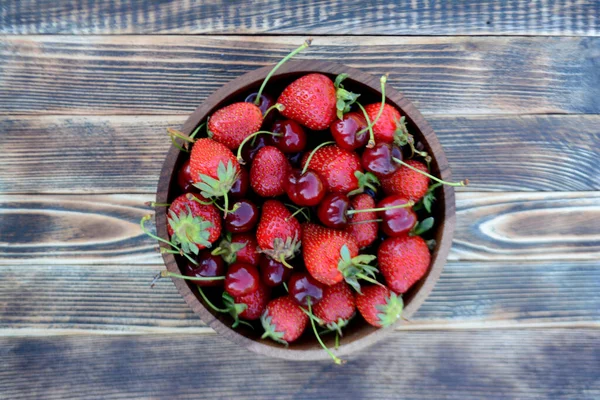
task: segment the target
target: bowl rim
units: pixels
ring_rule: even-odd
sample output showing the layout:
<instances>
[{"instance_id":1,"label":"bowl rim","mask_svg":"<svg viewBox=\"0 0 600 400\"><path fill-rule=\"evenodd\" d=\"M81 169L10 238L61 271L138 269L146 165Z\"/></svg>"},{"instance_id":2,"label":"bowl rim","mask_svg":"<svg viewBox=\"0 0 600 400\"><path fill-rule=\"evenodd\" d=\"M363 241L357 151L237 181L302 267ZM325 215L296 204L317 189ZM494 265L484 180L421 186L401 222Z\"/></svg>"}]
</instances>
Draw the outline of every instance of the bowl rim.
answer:
<instances>
[{"instance_id":1,"label":"bowl rim","mask_svg":"<svg viewBox=\"0 0 600 400\"><path fill-rule=\"evenodd\" d=\"M199 314L203 322L227 339L256 353L283 359L304 361L329 359L329 355L321 349L291 349L284 347L275 347L247 337L237 332L214 316L197 298L184 280L175 278L173 282L186 302L195 313ZM402 313L405 318L412 316L430 294L444 267L451 246L455 223L455 197L453 187L444 185L440 188L443 192L443 220L436 223L441 224L439 238L432 256L429 273L420 283L420 287ZM188 118L183 125L182 132L187 135L218 106L222 106L225 100L247 91L248 87L261 82L271 70L273 66L265 66L242 75L223 85L202 102ZM451 177L450 169L443 150L433 130L413 104L397 90L387 84L386 89L386 99L400 108L413 125L417 126L429 147L442 179L449 181ZM368 87L375 92L381 94L379 77L341 64L317 60L288 61L272 77L278 77L306 73L320 73L337 75L341 73L348 73L350 79ZM163 164L157 188L156 203L167 203L172 176L181 151L172 145L169 150ZM400 318L393 326L381 328L349 343L342 344L334 353L341 356L361 350L383 339L404 321ZM156 208L155 218L157 235L168 240L166 207ZM163 253L162 255L166 268L172 272L181 273L173 254ZM167 248L167 244L159 243L161 247Z\"/></svg>"}]
</instances>

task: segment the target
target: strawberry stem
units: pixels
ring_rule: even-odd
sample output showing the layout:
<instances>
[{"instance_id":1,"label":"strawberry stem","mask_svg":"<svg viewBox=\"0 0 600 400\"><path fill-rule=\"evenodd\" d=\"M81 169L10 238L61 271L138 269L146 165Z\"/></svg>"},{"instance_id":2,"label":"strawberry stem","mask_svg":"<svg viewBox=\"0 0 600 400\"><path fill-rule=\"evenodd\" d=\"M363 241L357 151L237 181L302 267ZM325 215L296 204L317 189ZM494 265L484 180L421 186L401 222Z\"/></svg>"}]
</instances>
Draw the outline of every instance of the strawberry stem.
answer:
<instances>
[{"instance_id":1,"label":"strawberry stem","mask_svg":"<svg viewBox=\"0 0 600 400\"><path fill-rule=\"evenodd\" d=\"M365 128L359 132L358 131L357 135L361 134L365 132L369 129L372 129L373 127L381 116L383 112L385 103L385 87L387 80L387 74L381 76L380 80L381 86L381 90L382 96L380 109L379 109L378 113L373 121Z\"/></svg>"},{"instance_id":2,"label":"strawberry stem","mask_svg":"<svg viewBox=\"0 0 600 400\"><path fill-rule=\"evenodd\" d=\"M335 141L328 141L322 143L314 148L309 155L304 166L302 170L302 174L306 173L308 169L309 164L317 150L327 145L334 144L335 144Z\"/></svg>"},{"instance_id":3,"label":"strawberry stem","mask_svg":"<svg viewBox=\"0 0 600 400\"><path fill-rule=\"evenodd\" d=\"M311 300L309 295L307 298L307 302L309 315L309 320L310 320L313 331L318 341L323 348L331 357L335 363L336 364L340 365L344 363L345 363L345 361L340 359L331 352L323 342L318 332L314 321L313 318L310 318L311 314L312 316Z\"/></svg>"},{"instance_id":4,"label":"strawberry stem","mask_svg":"<svg viewBox=\"0 0 600 400\"><path fill-rule=\"evenodd\" d=\"M242 156L242 149L243 147L250 139L255 137L261 134L268 134L274 136L282 136L282 134L280 133L276 133L268 131L258 131L254 133L253 133L245 138L242 142L238 148L237 153L237 160L240 164L244 165L245 163Z\"/></svg>"},{"instance_id":5,"label":"strawberry stem","mask_svg":"<svg viewBox=\"0 0 600 400\"><path fill-rule=\"evenodd\" d=\"M277 63L264 79L257 93L256 98L254 102L255 106L260 104L260 98L265 87L267 83L274 73L286 62L294 56L306 48L310 46L312 42L312 38L310 38L305 40L303 44L294 50Z\"/></svg>"},{"instance_id":6,"label":"strawberry stem","mask_svg":"<svg viewBox=\"0 0 600 400\"><path fill-rule=\"evenodd\" d=\"M208 298L203 291L200 286L197 286L199 292L201 296L207 305L212 309L217 312L223 313L227 313L230 311L226 309L221 309L215 306Z\"/></svg>"},{"instance_id":7,"label":"strawberry stem","mask_svg":"<svg viewBox=\"0 0 600 400\"><path fill-rule=\"evenodd\" d=\"M374 138L373 126L367 113L363 106L358 102L356 102L356 103L360 109L362 111L367 123L367 127L369 131L369 140L366 147L368 148L372 148L376 145ZM362 131L356 133L357 137Z\"/></svg>"},{"instance_id":8,"label":"strawberry stem","mask_svg":"<svg viewBox=\"0 0 600 400\"><path fill-rule=\"evenodd\" d=\"M396 205L388 207L384 207L367 209L354 210L350 210L346 211L347 215L352 215L357 213L368 212L375 212L384 211L392 209L405 208L411 207L415 204L414 203L413 201L408 201L407 203L399 205Z\"/></svg>"},{"instance_id":9,"label":"strawberry stem","mask_svg":"<svg viewBox=\"0 0 600 400\"><path fill-rule=\"evenodd\" d=\"M380 286L385 287L385 286L376 280L365 275L357 272L356 277L364 280L377 285Z\"/></svg>"},{"instance_id":10,"label":"strawberry stem","mask_svg":"<svg viewBox=\"0 0 600 400\"><path fill-rule=\"evenodd\" d=\"M281 112L282 111L285 109L285 106L282 104L277 103L267 109L263 115L263 120L265 119L270 112L274 109L276 109Z\"/></svg>"},{"instance_id":11,"label":"strawberry stem","mask_svg":"<svg viewBox=\"0 0 600 400\"><path fill-rule=\"evenodd\" d=\"M393 161L407 167L408 168L416 172L428 177L433 180L437 182L445 185L457 187L458 186L467 186L469 182L468 179L458 182L447 182L440 179L428 173L414 167L397 158L393 158Z\"/></svg>"},{"instance_id":12,"label":"strawberry stem","mask_svg":"<svg viewBox=\"0 0 600 400\"><path fill-rule=\"evenodd\" d=\"M279 259L278 261L286 267L290 269L293 269L293 266L289 264L286 260L284 255L282 254Z\"/></svg>"}]
</instances>

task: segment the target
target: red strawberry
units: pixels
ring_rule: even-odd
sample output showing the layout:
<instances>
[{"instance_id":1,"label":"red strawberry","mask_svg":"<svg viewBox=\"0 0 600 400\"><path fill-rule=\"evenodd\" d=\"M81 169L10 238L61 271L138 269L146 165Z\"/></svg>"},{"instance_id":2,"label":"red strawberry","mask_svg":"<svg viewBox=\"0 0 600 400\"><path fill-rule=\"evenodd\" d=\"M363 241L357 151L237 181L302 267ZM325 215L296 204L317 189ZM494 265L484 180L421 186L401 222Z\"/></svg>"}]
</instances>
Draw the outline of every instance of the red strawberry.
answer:
<instances>
[{"instance_id":1,"label":"red strawberry","mask_svg":"<svg viewBox=\"0 0 600 400\"><path fill-rule=\"evenodd\" d=\"M400 112L392 106L386 103L380 117L373 126L373 131L376 142L383 142L390 143L394 141L394 138L399 128L398 123L401 118ZM369 117L370 121L374 121L379 113L381 107L381 103L368 104L364 107Z\"/></svg>"},{"instance_id":2,"label":"red strawberry","mask_svg":"<svg viewBox=\"0 0 600 400\"><path fill-rule=\"evenodd\" d=\"M227 234L225 238L221 240L218 247L212 251L212 255L219 255L229 264L237 262L257 266L258 264L260 255L258 245L254 234L248 233L243 233L239 234Z\"/></svg>"},{"instance_id":3,"label":"red strawberry","mask_svg":"<svg viewBox=\"0 0 600 400\"><path fill-rule=\"evenodd\" d=\"M279 97L277 103L281 104L285 107L281 114L313 130L322 130L327 128L333 122L336 117L336 89L331 79L324 75L316 73L301 76L296 80L286 87Z\"/></svg>"},{"instance_id":4,"label":"red strawberry","mask_svg":"<svg viewBox=\"0 0 600 400\"><path fill-rule=\"evenodd\" d=\"M405 293L409 288L423 277L428 271L431 259L428 247L425 241L420 236L405 236L401 237L389 238L382 242L378 250L378 259L381 272L391 290L397 293Z\"/></svg>"},{"instance_id":5,"label":"red strawberry","mask_svg":"<svg viewBox=\"0 0 600 400\"><path fill-rule=\"evenodd\" d=\"M234 297L235 304L242 304L247 306L243 311L239 313L239 317L248 320L255 320L259 319L265 310L270 298L270 288L260 282L258 288L255 292L242 296Z\"/></svg>"},{"instance_id":6,"label":"red strawberry","mask_svg":"<svg viewBox=\"0 0 600 400\"><path fill-rule=\"evenodd\" d=\"M246 102L238 102L217 110L209 119L208 124L208 129L211 134L212 139L223 144L232 150L236 149L246 137L260 129L263 121L263 115L259 107L252 103Z\"/></svg>"},{"instance_id":7,"label":"red strawberry","mask_svg":"<svg viewBox=\"0 0 600 400\"><path fill-rule=\"evenodd\" d=\"M354 316L356 309L355 297L349 286L344 282L339 283L325 288L322 298L312 309L314 315L319 319L321 323L331 330L337 330L341 336L341 329L346 326L350 319Z\"/></svg>"},{"instance_id":8,"label":"red strawberry","mask_svg":"<svg viewBox=\"0 0 600 400\"><path fill-rule=\"evenodd\" d=\"M262 325L265 331L261 338L263 339L268 337L275 341L283 344L287 344L294 341L300 337L304 331L309 321L309 317L305 313L289 296L284 296L270 301L261 317Z\"/></svg>"},{"instance_id":9,"label":"red strawberry","mask_svg":"<svg viewBox=\"0 0 600 400\"><path fill-rule=\"evenodd\" d=\"M192 177L196 183L195 186L201 190L201 195L207 198L224 197L227 204L227 194L235 183L240 173L240 167L236 158L230 150L222 144L211 139L206 138L202 138L195 141L190 156L190 166Z\"/></svg>"},{"instance_id":10,"label":"red strawberry","mask_svg":"<svg viewBox=\"0 0 600 400\"><path fill-rule=\"evenodd\" d=\"M358 246L354 238L346 232L327 228L311 223L305 223L302 230L302 251L306 268L313 278L326 285L334 285L344 280L359 292L360 288L357 278L371 280L376 270L375 268L367 264L375 259L375 256L358 254Z\"/></svg>"},{"instance_id":11,"label":"red strawberry","mask_svg":"<svg viewBox=\"0 0 600 400\"><path fill-rule=\"evenodd\" d=\"M284 194L285 190L284 183L291 170L290 163L284 154L277 148L273 146L265 146L258 151L252 163L250 171L250 183L252 188L259 196L266 197L272 197Z\"/></svg>"},{"instance_id":12,"label":"red strawberry","mask_svg":"<svg viewBox=\"0 0 600 400\"><path fill-rule=\"evenodd\" d=\"M395 323L402 314L403 306L403 299L387 288L376 285L363 287L362 294L356 295L356 304L360 313L368 323L376 327L388 327Z\"/></svg>"},{"instance_id":13,"label":"red strawberry","mask_svg":"<svg viewBox=\"0 0 600 400\"><path fill-rule=\"evenodd\" d=\"M412 170L406 166L402 165L390 176L386 178L381 178L381 182L383 190L386 195L399 195L415 202L419 201L427 192L430 179L426 176ZM419 161L413 160L407 160L406 163L413 167L425 172L428 172L427 166Z\"/></svg>"},{"instance_id":14,"label":"red strawberry","mask_svg":"<svg viewBox=\"0 0 600 400\"><path fill-rule=\"evenodd\" d=\"M280 201L274 200L267 200L263 205L262 214L257 228L256 237L261 251L277 261L281 262L287 266L290 267L285 260L293 258L295 254L300 248L300 244L301 231L299 222L285 206Z\"/></svg>"},{"instance_id":15,"label":"red strawberry","mask_svg":"<svg viewBox=\"0 0 600 400\"><path fill-rule=\"evenodd\" d=\"M204 205L195 200L197 197L191 194L185 194L176 198L169 207L167 220L168 222L167 229L172 241L176 245L181 245L182 250L186 253L191 253L198 254L199 250L209 247L217 240L221 232L221 218L218 210L211 204Z\"/></svg>"},{"instance_id":16,"label":"red strawberry","mask_svg":"<svg viewBox=\"0 0 600 400\"><path fill-rule=\"evenodd\" d=\"M379 226L377 221L372 221L377 219L377 216L376 212L363 212L354 214L353 215L351 223L346 227L345 231L354 237L360 249L368 246L376 240ZM373 198L366 194L360 194L351 199L351 207L355 210L375 209L375 202ZM365 221L371 221L373 222L363 222Z\"/></svg>"},{"instance_id":17,"label":"red strawberry","mask_svg":"<svg viewBox=\"0 0 600 400\"><path fill-rule=\"evenodd\" d=\"M315 151L310 159L308 168L318 173L328 191L347 194L351 192L354 194L362 192L366 186L376 190L372 183L379 183L373 174L363 172L360 160L357 154L341 148L335 145L320 148ZM305 153L302 160L303 168L309 157L309 153Z\"/></svg>"}]
</instances>

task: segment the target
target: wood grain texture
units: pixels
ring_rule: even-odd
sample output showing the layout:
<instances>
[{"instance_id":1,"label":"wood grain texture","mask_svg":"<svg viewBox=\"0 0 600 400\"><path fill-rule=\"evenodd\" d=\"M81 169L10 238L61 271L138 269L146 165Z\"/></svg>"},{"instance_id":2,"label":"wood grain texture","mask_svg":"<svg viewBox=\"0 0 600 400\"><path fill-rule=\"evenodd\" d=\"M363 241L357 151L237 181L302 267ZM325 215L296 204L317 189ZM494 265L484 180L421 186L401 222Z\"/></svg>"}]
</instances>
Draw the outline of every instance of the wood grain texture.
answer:
<instances>
[{"instance_id":1,"label":"wood grain texture","mask_svg":"<svg viewBox=\"0 0 600 400\"><path fill-rule=\"evenodd\" d=\"M43 264L51 265L118 264L162 264L161 258L154 250L158 243L142 233L138 224L142 216L152 211L142 204L153 199L153 195L61 195L33 196L11 195L0 196L0 265L20 265ZM476 260L600 260L600 192L524 193L457 193L457 224L450 259L463 261Z\"/></svg>"},{"instance_id":2,"label":"wood grain texture","mask_svg":"<svg viewBox=\"0 0 600 400\"><path fill-rule=\"evenodd\" d=\"M0 114L147 114L190 113L211 93L231 79L261 66L275 63L302 41L300 37L172 36L106 36L80 37L58 36L11 36L0 39ZM332 36L315 38L313 46L298 58L332 60L377 75L390 72L389 83L401 91L425 114L465 115L473 114L576 113L600 113L600 38L557 37L541 38L519 37L506 38L500 37L349 37Z\"/></svg>"},{"instance_id":3,"label":"wood grain texture","mask_svg":"<svg viewBox=\"0 0 600 400\"><path fill-rule=\"evenodd\" d=\"M593 0L567 1L540 0L524 3L517 0L498 0L447 2L442 0L382 1L375 2L311 1L305 0L290 2L271 0L253 2L249 8L243 0L183 2L175 1L148 2L143 0L89 0L85 2L69 0L49 3L41 0L8 1L0 10L0 34L153 34L158 33L181 34L267 34L406 35L577 35L598 36L600 29L600 5Z\"/></svg>"},{"instance_id":4,"label":"wood grain texture","mask_svg":"<svg viewBox=\"0 0 600 400\"><path fill-rule=\"evenodd\" d=\"M307 363L273 360L252 354L216 336L188 335L104 336L70 336L42 338L1 338L0 344L3 366L1 370L0 391L10 399L40 398L49 399L99 398L112 399L162 398L177 399L207 398L214 399L319 399L325 396L330 399L396 398L427 399L536 399L540 398L593 400L600 396L600 380L596 371L600 360L600 329L554 329L550 330L519 330L430 332L395 332L388 343L382 343L352 357L346 365L339 367L327 361Z\"/></svg>"},{"instance_id":5,"label":"wood grain texture","mask_svg":"<svg viewBox=\"0 0 600 400\"><path fill-rule=\"evenodd\" d=\"M172 115L168 116L80 116L10 117L0 118L0 147L7 150L0 159L0 193L155 193L162 163L170 145L166 132L167 126L178 127L186 120L184 116ZM459 191L585 191L600 190L600 134L598 130L600 115L553 116L472 116L468 117L432 116L427 118L443 146L456 179L469 178L471 183L467 188L458 188ZM42 142L44 147L31 152L31 143Z\"/></svg>"},{"instance_id":6,"label":"wood grain texture","mask_svg":"<svg viewBox=\"0 0 600 400\"><path fill-rule=\"evenodd\" d=\"M152 333L157 334L193 332L201 334L211 332L185 303L170 280L160 281L152 290L149 286L152 276L165 267L160 265L27 265L0 266L0 336L15 335L41 335L93 333L105 334L124 333L133 334ZM600 285L600 270L596 262L548 262L449 262L430 296L408 323L401 325L400 330L463 329L488 329L529 327L584 326L600 326L600 294L597 289Z\"/></svg>"}]
</instances>

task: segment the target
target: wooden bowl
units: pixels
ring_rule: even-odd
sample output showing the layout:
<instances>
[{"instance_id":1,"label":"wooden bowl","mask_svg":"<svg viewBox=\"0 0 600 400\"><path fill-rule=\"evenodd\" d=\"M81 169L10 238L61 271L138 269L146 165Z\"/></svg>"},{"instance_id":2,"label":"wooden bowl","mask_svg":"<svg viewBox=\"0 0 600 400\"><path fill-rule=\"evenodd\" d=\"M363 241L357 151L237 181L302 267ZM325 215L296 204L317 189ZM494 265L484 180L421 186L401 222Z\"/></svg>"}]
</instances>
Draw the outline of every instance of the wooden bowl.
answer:
<instances>
[{"instance_id":1,"label":"wooden bowl","mask_svg":"<svg viewBox=\"0 0 600 400\"><path fill-rule=\"evenodd\" d=\"M240 326L235 330L231 328L232 320L229 315L215 313L203 303L194 284L181 279L174 279L174 284L189 306L213 329L228 339L252 351L269 356L292 360L322 360L329 359L312 334L310 327L300 339L286 347L269 340L260 340L260 332ZM432 261L429 272L403 296L405 305L403 316L408 319L413 315L432 290L441 273L451 245L455 221L455 200L453 187L443 186L436 193L437 200L434 204L433 216L436 222L432 236L437 243L432 255ZM379 78L340 64L312 60L308 61L291 61L283 65L273 76L266 87L276 93L280 93L287 84L306 73L317 72L327 75L333 79L340 73L347 73L350 77L343 82L346 88L361 95L360 99L363 104L380 101L381 95ZM388 85L386 89L387 102L398 108L406 117L409 130L417 140L423 143L427 152L432 156L431 170L434 175L446 180L450 180L450 170L442 148L434 132L416 108L399 92ZM203 121L219 108L237 101L243 101L247 94L257 89L272 67L268 66L252 71L222 86L194 111L184 124L182 131L188 135ZM396 326L383 329L376 329L357 317L347 327L336 354L346 355L371 345L389 335L402 321L398 321ZM176 180L176 172L188 155L171 146L162 169L157 191L157 203L169 203L180 193ZM158 236L168 240L166 208L156 210L156 224ZM165 253L163 257L167 269L172 272L183 273L175 257ZM329 347L333 347L333 335L325 335L323 339ZM218 293L212 293L216 302Z\"/></svg>"}]
</instances>

